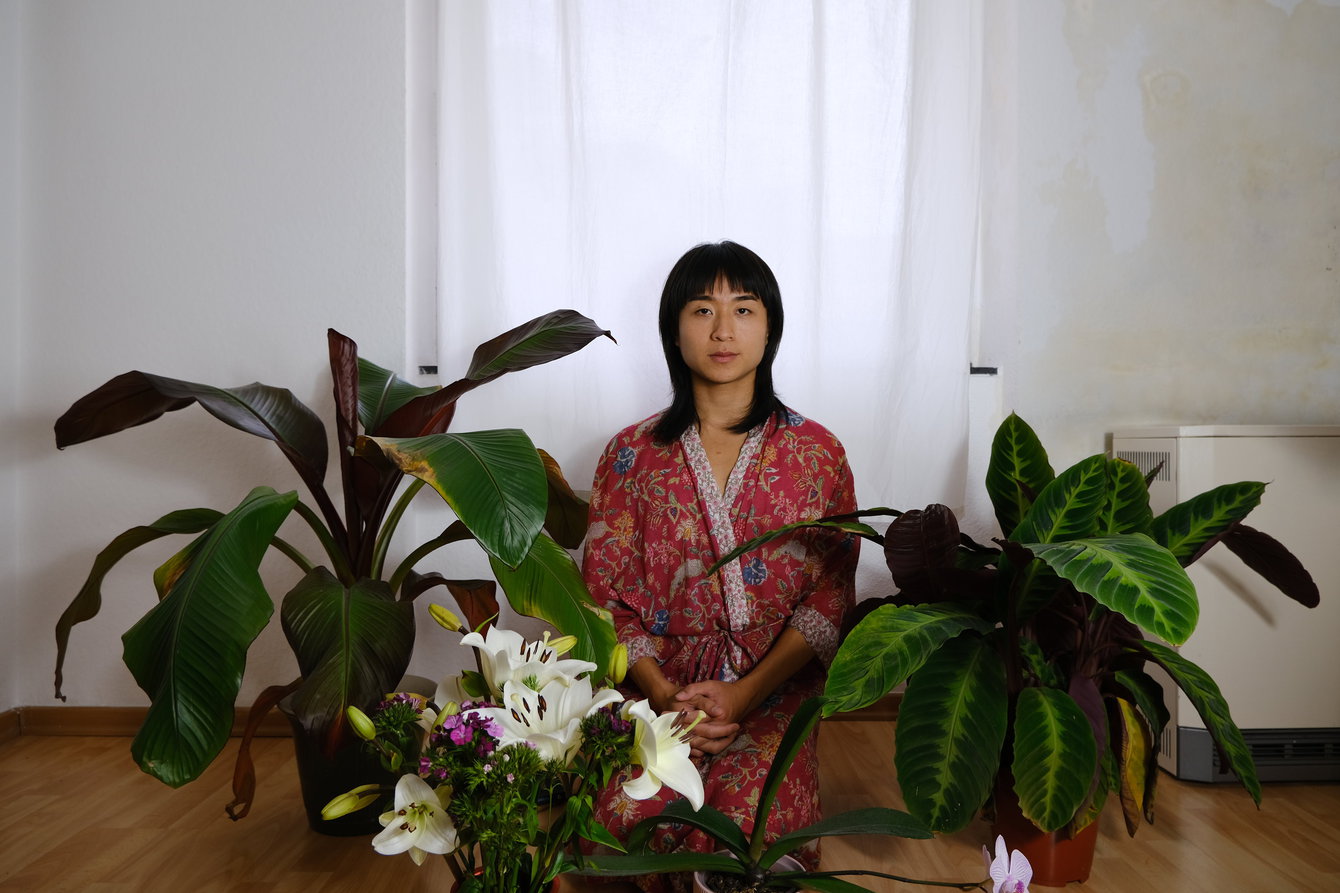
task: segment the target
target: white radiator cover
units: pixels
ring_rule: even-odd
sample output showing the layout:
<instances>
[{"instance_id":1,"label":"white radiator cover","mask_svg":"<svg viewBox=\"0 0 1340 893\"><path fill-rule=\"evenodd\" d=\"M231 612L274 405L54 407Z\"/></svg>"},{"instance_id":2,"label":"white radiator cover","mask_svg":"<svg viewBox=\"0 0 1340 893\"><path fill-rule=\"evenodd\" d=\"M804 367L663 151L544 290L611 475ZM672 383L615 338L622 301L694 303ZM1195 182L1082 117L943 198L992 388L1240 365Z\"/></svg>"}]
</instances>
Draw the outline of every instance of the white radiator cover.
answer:
<instances>
[{"instance_id":1,"label":"white radiator cover","mask_svg":"<svg viewBox=\"0 0 1340 893\"><path fill-rule=\"evenodd\" d=\"M1340 426L1179 426L1114 430L1110 438L1110 455L1131 460L1147 472L1164 460L1164 470L1150 486L1154 514L1219 485L1244 480L1268 482L1261 503L1244 522L1278 539L1300 559L1318 584L1322 601L1316 609L1303 608L1272 587L1220 544L1188 569L1200 599L1200 621L1181 653L1207 671L1224 693L1235 722L1245 733L1264 781L1340 778ZM1163 743L1160 765L1180 776L1204 780L1232 777L1221 771L1202 721L1186 697L1179 692Z\"/></svg>"}]
</instances>

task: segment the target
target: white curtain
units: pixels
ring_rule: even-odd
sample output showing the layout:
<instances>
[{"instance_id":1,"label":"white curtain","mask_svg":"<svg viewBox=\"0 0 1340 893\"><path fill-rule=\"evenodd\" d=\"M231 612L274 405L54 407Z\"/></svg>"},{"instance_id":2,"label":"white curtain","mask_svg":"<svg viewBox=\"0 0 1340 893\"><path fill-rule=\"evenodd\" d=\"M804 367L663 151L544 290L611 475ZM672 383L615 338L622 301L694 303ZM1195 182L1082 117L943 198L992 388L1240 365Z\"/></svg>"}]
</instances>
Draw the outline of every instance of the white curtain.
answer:
<instances>
[{"instance_id":1,"label":"white curtain","mask_svg":"<svg viewBox=\"0 0 1340 893\"><path fill-rule=\"evenodd\" d=\"M617 429L654 413L668 402L668 384L655 324L659 291L674 260L695 243L729 238L750 247L770 263L781 285L787 321L774 376L783 402L828 426L848 447L862 506L920 507L931 502L962 505L967 444L966 398L977 228L981 0L697 0L693 2L504 2L444 0L440 8L440 191L439 342L442 380L460 375L475 344L549 309L572 307L612 330L619 344L601 340L571 358L499 380L461 400L454 429L520 426L559 460L574 488L588 488L598 452Z\"/></svg>"}]
</instances>

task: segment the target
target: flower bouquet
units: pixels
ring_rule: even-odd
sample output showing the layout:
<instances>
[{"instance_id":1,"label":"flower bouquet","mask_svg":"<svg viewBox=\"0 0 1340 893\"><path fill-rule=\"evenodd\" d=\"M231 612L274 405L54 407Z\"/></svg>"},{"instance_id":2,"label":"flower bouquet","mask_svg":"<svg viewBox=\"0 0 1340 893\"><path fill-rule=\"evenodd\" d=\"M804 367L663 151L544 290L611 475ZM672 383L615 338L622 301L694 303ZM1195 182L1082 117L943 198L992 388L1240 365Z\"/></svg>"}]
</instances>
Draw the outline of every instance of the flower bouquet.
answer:
<instances>
[{"instance_id":1,"label":"flower bouquet","mask_svg":"<svg viewBox=\"0 0 1340 893\"><path fill-rule=\"evenodd\" d=\"M431 701L417 693L392 693L368 716L350 707L351 725L391 772L403 772L391 792L377 784L362 785L330 801L323 814L328 820L394 797L380 818L383 829L371 842L380 854L408 853L420 865L429 853L445 855L463 893L539 893L579 857L574 847L579 837L620 850L623 846L593 818L593 798L622 768L641 767L623 786L630 796L641 800L656 794L663 784L682 794L695 809L703 804L702 780L690 759L688 732L678 713L655 714L647 701L627 701L614 687L626 668L626 652L617 646L609 678L596 685L590 677L597 664L563 657L576 641L571 637L526 641L519 633L494 627L462 636L461 642L477 649L479 669L443 680ZM447 629L462 629L453 614L435 604L431 614Z\"/></svg>"}]
</instances>

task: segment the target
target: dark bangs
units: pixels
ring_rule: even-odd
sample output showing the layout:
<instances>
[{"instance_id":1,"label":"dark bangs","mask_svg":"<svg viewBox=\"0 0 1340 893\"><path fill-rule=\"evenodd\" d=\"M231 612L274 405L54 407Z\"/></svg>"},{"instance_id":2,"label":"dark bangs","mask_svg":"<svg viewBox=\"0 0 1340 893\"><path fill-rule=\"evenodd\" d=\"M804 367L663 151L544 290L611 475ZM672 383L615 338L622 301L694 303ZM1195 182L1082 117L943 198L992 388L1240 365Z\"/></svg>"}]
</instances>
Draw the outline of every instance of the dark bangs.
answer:
<instances>
[{"instance_id":1,"label":"dark bangs","mask_svg":"<svg viewBox=\"0 0 1340 893\"><path fill-rule=\"evenodd\" d=\"M773 389L771 367L782 336L784 317L779 287L772 271L758 255L744 246L728 241L696 245L680 258L669 273L661 298L658 318L660 334L673 392L672 404L655 428L656 438L663 442L673 441L698 420L692 392L692 376L676 344L681 310L690 300L711 292L719 279L723 280L734 290L752 294L759 298L766 310L768 329L768 341L755 378L754 396L749 412L731 430L741 433L748 431L774 414L780 415L784 410Z\"/></svg>"}]
</instances>

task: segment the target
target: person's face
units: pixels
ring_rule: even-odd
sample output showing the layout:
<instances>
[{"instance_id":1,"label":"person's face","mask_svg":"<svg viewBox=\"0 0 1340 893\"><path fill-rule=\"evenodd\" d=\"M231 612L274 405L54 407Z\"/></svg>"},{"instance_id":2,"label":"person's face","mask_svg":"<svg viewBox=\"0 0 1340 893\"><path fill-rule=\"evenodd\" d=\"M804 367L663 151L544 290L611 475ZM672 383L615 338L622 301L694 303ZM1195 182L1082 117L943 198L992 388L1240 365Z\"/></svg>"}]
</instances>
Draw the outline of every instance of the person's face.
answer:
<instances>
[{"instance_id":1,"label":"person's face","mask_svg":"<svg viewBox=\"0 0 1340 893\"><path fill-rule=\"evenodd\" d=\"M721 385L745 382L752 389L754 374L762 359L768 339L767 313L762 301L755 295L735 290L719 279L710 292L689 300L680 312L677 345L686 364L693 375L695 384Z\"/></svg>"}]
</instances>

